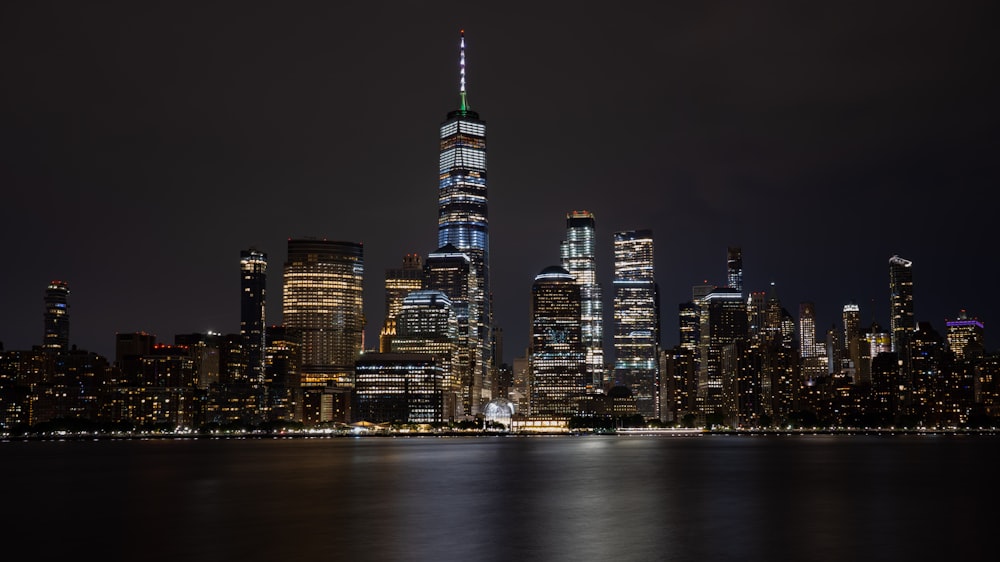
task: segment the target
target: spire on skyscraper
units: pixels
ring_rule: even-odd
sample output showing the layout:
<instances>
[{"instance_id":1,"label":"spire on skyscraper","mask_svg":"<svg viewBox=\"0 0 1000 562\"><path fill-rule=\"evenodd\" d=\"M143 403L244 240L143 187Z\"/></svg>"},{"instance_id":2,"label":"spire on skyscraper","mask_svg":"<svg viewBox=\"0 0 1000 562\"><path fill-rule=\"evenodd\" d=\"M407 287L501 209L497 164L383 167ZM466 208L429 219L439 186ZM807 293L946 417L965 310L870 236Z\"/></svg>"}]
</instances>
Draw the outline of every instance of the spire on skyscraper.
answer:
<instances>
[{"instance_id":1,"label":"spire on skyscraper","mask_svg":"<svg viewBox=\"0 0 1000 562\"><path fill-rule=\"evenodd\" d=\"M460 70L460 111L467 111L468 107L465 78L466 73L465 54L465 49L464 28L460 32L461 37L460 44L460 58L459 62Z\"/></svg>"}]
</instances>

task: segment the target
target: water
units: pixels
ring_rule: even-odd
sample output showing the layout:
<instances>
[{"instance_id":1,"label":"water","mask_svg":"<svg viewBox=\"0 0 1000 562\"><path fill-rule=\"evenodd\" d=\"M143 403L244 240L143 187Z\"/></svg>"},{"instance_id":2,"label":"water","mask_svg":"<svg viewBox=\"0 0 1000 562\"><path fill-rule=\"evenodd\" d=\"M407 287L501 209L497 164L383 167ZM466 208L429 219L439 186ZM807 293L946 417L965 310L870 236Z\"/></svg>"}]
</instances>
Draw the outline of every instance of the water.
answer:
<instances>
[{"instance_id":1,"label":"water","mask_svg":"<svg viewBox=\"0 0 1000 562\"><path fill-rule=\"evenodd\" d=\"M268 560L553 560L867 560L994 559L1000 507L996 478L1000 462L1000 436L715 436L678 437L617 437L613 436L183 440L0 443L0 480L3 492L0 532L8 551L27 550L34 559L243 561Z\"/></svg>"}]
</instances>

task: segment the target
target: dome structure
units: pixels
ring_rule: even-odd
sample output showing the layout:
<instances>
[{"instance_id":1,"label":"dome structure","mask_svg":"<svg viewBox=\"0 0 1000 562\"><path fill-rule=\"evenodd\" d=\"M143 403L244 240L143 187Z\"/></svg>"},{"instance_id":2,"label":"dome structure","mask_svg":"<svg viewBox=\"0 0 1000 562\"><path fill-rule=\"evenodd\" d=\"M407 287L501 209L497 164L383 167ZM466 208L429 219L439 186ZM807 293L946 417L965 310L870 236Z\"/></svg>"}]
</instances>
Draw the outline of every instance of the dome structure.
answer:
<instances>
[{"instance_id":1,"label":"dome structure","mask_svg":"<svg viewBox=\"0 0 1000 562\"><path fill-rule=\"evenodd\" d=\"M483 411L483 417L487 427L492 422L501 424L505 427L509 428L511 423L514 412L514 404L508 400L503 398L495 398L486 404Z\"/></svg>"}]
</instances>

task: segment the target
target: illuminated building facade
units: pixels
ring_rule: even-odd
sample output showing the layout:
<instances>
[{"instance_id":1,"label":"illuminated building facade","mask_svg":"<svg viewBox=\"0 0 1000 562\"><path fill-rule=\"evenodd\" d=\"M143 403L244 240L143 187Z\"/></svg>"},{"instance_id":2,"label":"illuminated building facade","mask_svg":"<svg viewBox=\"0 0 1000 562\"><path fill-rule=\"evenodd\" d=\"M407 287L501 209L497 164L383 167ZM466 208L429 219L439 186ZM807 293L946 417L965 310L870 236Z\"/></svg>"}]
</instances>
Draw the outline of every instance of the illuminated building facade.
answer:
<instances>
[{"instance_id":1,"label":"illuminated building facade","mask_svg":"<svg viewBox=\"0 0 1000 562\"><path fill-rule=\"evenodd\" d=\"M596 278L595 220L593 214L588 211L573 211L567 214L566 223L567 229L566 240L562 241L560 250L562 267L567 270L581 288L582 316L582 339L586 352L588 383L599 389L604 382L603 321L603 311L602 290Z\"/></svg>"},{"instance_id":2,"label":"illuminated building facade","mask_svg":"<svg viewBox=\"0 0 1000 562\"><path fill-rule=\"evenodd\" d=\"M302 420L301 367L301 333L296 329L280 325L268 327L266 331L265 362L265 380L268 388L269 420Z\"/></svg>"},{"instance_id":3,"label":"illuminated building facade","mask_svg":"<svg viewBox=\"0 0 1000 562\"><path fill-rule=\"evenodd\" d=\"M536 276L532 287L531 310L531 336L529 354L531 383L530 412L532 417L569 418L576 414L586 389L586 352L582 339L582 305L581 288L570 273L560 266L551 266L544 269Z\"/></svg>"},{"instance_id":4,"label":"illuminated building facade","mask_svg":"<svg viewBox=\"0 0 1000 562\"><path fill-rule=\"evenodd\" d=\"M659 385L658 376L659 330L659 309L658 292L654 277L653 238L651 230L634 230L614 233L614 324L615 374L616 384L630 388L639 408L639 413L648 418L659 418Z\"/></svg>"},{"instance_id":5,"label":"illuminated building facade","mask_svg":"<svg viewBox=\"0 0 1000 562\"><path fill-rule=\"evenodd\" d=\"M727 286L740 292L743 292L743 266L742 251L741 247L729 247L727 253Z\"/></svg>"},{"instance_id":6,"label":"illuminated building facade","mask_svg":"<svg viewBox=\"0 0 1000 562\"><path fill-rule=\"evenodd\" d=\"M455 367L458 356L459 328L458 321L450 299L443 292L436 290L421 290L409 293L403 301L401 309L397 317L397 332L392 342L392 353L426 354L435 355L442 370L441 390L445 393L445 418L451 419L462 412L456 412L457 398L461 391L461 379Z\"/></svg>"},{"instance_id":7,"label":"illuminated building facade","mask_svg":"<svg viewBox=\"0 0 1000 562\"><path fill-rule=\"evenodd\" d=\"M730 288L717 288L702 299L698 375L698 403L702 413L709 415L714 414L731 415L732 411L726 409L733 404L724 394L724 374L722 360L722 351L725 346L746 337L748 326L746 304L740 291Z\"/></svg>"},{"instance_id":8,"label":"illuminated building facade","mask_svg":"<svg viewBox=\"0 0 1000 562\"><path fill-rule=\"evenodd\" d=\"M475 416L480 412L481 405L488 400L484 400L483 349L473 320L478 314L478 304L474 298L476 291L476 272L468 255L460 251L449 243L428 255L424 265L424 282L426 289L440 291L450 299L458 324L458 350L452 366L454 375L458 377L460 384L461 414Z\"/></svg>"},{"instance_id":9,"label":"illuminated building facade","mask_svg":"<svg viewBox=\"0 0 1000 562\"><path fill-rule=\"evenodd\" d=\"M915 327L913 303L913 287L912 262L894 255L889 261L891 319L890 323L891 343L892 351L897 353L902 357L906 357L906 350Z\"/></svg>"},{"instance_id":10,"label":"illuminated building facade","mask_svg":"<svg viewBox=\"0 0 1000 562\"><path fill-rule=\"evenodd\" d=\"M849 303L843 306L842 316L844 327L844 339L843 343L846 356L850 361L850 368L853 369L853 376L856 383L860 380L859 376L862 361L861 357L862 337L861 329L860 308L856 303Z\"/></svg>"},{"instance_id":11,"label":"illuminated building facade","mask_svg":"<svg viewBox=\"0 0 1000 562\"><path fill-rule=\"evenodd\" d=\"M392 339L396 332L396 317L402 308L404 298L410 293L423 288L423 266L421 257L417 254L406 254L403 258L402 268L390 268L385 271L385 316L380 334L379 349L383 352L390 352Z\"/></svg>"},{"instance_id":12,"label":"illuminated building facade","mask_svg":"<svg viewBox=\"0 0 1000 562\"><path fill-rule=\"evenodd\" d=\"M965 310L961 310L957 319L946 321L948 347L958 360L974 357L980 357L985 353L984 333L984 324L976 319L969 319Z\"/></svg>"},{"instance_id":13,"label":"illuminated building facade","mask_svg":"<svg viewBox=\"0 0 1000 562\"><path fill-rule=\"evenodd\" d=\"M69 291L68 284L63 281L54 280L48 284L44 299L45 304L43 349L48 352L56 353L69 351L69 310L68 299Z\"/></svg>"},{"instance_id":14,"label":"illuminated building facade","mask_svg":"<svg viewBox=\"0 0 1000 562\"><path fill-rule=\"evenodd\" d=\"M380 353L367 353L356 362L356 381L354 390L356 405L353 416L356 421L418 423L446 422L444 397L446 393L443 369L435 356L426 354Z\"/></svg>"},{"instance_id":15,"label":"illuminated building facade","mask_svg":"<svg viewBox=\"0 0 1000 562\"><path fill-rule=\"evenodd\" d=\"M438 247L450 245L468 256L473 272L469 311L469 324L470 340L479 347L472 365L477 395L471 397L470 410L478 413L481 405L491 399L492 332L491 292L489 270L489 251L486 144L486 123L469 107L466 90L465 42L463 30L460 46L460 75L459 108L448 113L440 128L438 210Z\"/></svg>"},{"instance_id":16,"label":"illuminated building facade","mask_svg":"<svg viewBox=\"0 0 1000 562\"><path fill-rule=\"evenodd\" d=\"M800 354L803 359L811 358L817 356L816 337L816 325L815 306L813 302L801 302L799 306L799 330Z\"/></svg>"},{"instance_id":17,"label":"illuminated building facade","mask_svg":"<svg viewBox=\"0 0 1000 562\"><path fill-rule=\"evenodd\" d=\"M267 254L252 248L241 252L240 260L241 276L241 316L240 333L242 341L245 369L244 382L258 393L259 409L263 411L266 407L265 390L265 363L264 350L266 342L265 325Z\"/></svg>"},{"instance_id":18,"label":"illuminated building facade","mask_svg":"<svg viewBox=\"0 0 1000 562\"><path fill-rule=\"evenodd\" d=\"M302 382L303 386L348 385L352 383L354 363L362 352L364 323L363 306L363 248L361 243L312 239L289 239L287 260L284 267L283 322L286 327L299 329L302 340Z\"/></svg>"}]
</instances>

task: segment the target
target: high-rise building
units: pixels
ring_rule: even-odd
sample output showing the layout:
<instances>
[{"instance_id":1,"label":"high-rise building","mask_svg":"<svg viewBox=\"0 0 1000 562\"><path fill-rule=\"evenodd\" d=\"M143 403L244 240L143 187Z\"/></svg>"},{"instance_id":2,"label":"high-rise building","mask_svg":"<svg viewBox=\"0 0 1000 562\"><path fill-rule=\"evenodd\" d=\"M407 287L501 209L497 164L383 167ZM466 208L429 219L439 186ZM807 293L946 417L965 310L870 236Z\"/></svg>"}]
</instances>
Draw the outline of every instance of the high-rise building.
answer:
<instances>
[{"instance_id":1,"label":"high-rise building","mask_svg":"<svg viewBox=\"0 0 1000 562\"><path fill-rule=\"evenodd\" d=\"M396 321L397 332L392 341L391 353L427 354L436 356L442 375L440 391L445 394L445 418L450 419L463 412L456 412L456 406L460 404L461 380L456 364L459 354L459 324L450 298L439 290L419 290L409 293L404 299Z\"/></svg>"},{"instance_id":2,"label":"high-rise building","mask_svg":"<svg viewBox=\"0 0 1000 562\"><path fill-rule=\"evenodd\" d=\"M947 340L950 351L960 360L971 357L980 357L985 353L984 332L984 324L976 318L969 318L965 310L961 310L957 320L946 320L947 334Z\"/></svg>"},{"instance_id":3,"label":"high-rise building","mask_svg":"<svg viewBox=\"0 0 1000 562\"><path fill-rule=\"evenodd\" d=\"M468 255L460 251L451 244L447 244L428 255L424 265L424 285L427 290L440 291L449 299L458 323L458 347L452 370L460 382L460 413L470 416L476 416L480 411L480 407L488 401L484 397L483 347L478 339L480 334L475 328L474 318L478 315L478 304L474 298L476 291L476 273Z\"/></svg>"},{"instance_id":4,"label":"high-rise building","mask_svg":"<svg viewBox=\"0 0 1000 562\"><path fill-rule=\"evenodd\" d=\"M486 145L486 124L475 111L470 109L466 89L465 42L463 30L460 43L460 59L459 108L448 113L446 119L440 126L438 240L438 247L452 246L469 257L474 276L473 292L470 305L469 328L475 342L481 349L482 361L473 363L477 379L481 381L483 395L475 397L472 408L478 412L480 405L491 399L492 335L493 317L491 307L492 294L490 285Z\"/></svg>"},{"instance_id":5,"label":"high-rise building","mask_svg":"<svg viewBox=\"0 0 1000 562\"><path fill-rule=\"evenodd\" d=\"M254 248L241 251L240 257L241 279L241 316L240 333L242 338L243 354L245 365L245 381L248 386L258 392L260 410L265 409L265 347L266 343L265 326L267 254Z\"/></svg>"},{"instance_id":6,"label":"high-rise building","mask_svg":"<svg viewBox=\"0 0 1000 562\"><path fill-rule=\"evenodd\" d=\"M288 239L288 258L284 266L283 321L285 327L299 329L302 341L302 386L323 386L329 383L345 386L351 385L355 361L362 353L364 324L363 305L363 248L361 243L312 239Z\"/></svg>"},{"instance_id":7,"label":"high-rise building","mask_svg":"<svg viewBox=\"0 0 1000 562\"><path fill-rule=\"evenodd\" d=\"M354 419L379 423L384 422L429 423L447 421L446 409L444 373L437 357L427 354L381 353L367 353L356 362L357 380L355 391L357 407Z\"/></svg>"},{"instance_id":8,"label":"high-rise building","mask_svg":"<svg viewBox=\"0 0 1000 562\"><path fill-rule=\"evenodd\" d=\"M391 348L391 343L396 331L396 317L402 308L404 298L412 292L423 288L423 266L420 254L404 254L402 268L388 268L385 272L385 316L380 334L379 346L380 352L389 352Z\"/></svg>"},{"instance_id":9,"label":"high-rise building","mask_svg":"<svg viewBox=\"0 0 1000 562\"><path fill-rule=\"evenodd\" d=\"M582 311L582 340L586 350L588 382L596 388L602 387L604 374L603 329L603 312L602 289L596 278L595 220L593 214L588 211L573 211L567 214L566 221L567 232L566 239L562 241L560 250L562 267L572 275L581 289Z\"/></svg>"},{"instance_id":10,"label":"high-rise building","mask_svg":"<svg viewBox=\"0 0 1000 562\"><path fill-rule=\"evenodd\" d=\"M727 373L723 370L722 353L725 346L746 338L748 331L746 304L740 291L729 287L716 289L702 299L698 375L698 392L697 401L702 412L707 415L718 414L727 419L735 413L730 409L735 406L724 393L724 385L727 374L731 377L738 376L735 372Z\"/></svg>"},{"instance_id":11,"label":"high-rise building","mask_svg":"<svg viewBox=\"0 0 1000 562\"><path fill-rule=\"evenodd\" d=\"M569 418L577 413L580 400L584 397L587 383L585 361L586 352L582 340L582 305L581 288L566 269L556 266L544 268L536 277L532 287L531 310L531 336L529 354L531 378L531 415L535 417Z\"/></svg>"},{"instance_id":12,"label":"high-rise building","mask_svg":"<svg viewBox=\"0 0 1000 562\"><path fill-rule=\"evenodd\" d=\"M44 330L43 347L45 351L56 353L69 351L69 311L68 298L69 292L68 285L65 281L54 280L48 284L45 295Z\"/></svg>"},{"instance_id":13,"label":"high-rise building","mask_svg":"<svg viewBox=\"0 0 1000 562\"><path fill-rule=\"evenodd\" d=\"M855 303L849 303L843 306L844 339L843 343L846 356L850 361L851 367L854 371L855 382L859 382L859 375L861 368L861 357L862 353L861 346L862 339L860 311L860 307Z\"/></svg>"},{"instance_id":14,"label":"high-rise building","mask_svg":"<svg viewBox=\"0 0 1000 562\"><path fill-rule=\"evenodd\" d=\"M658 399L659 395L658 369L659 339L659 306L658 291L654 276L654 265L653 238L651 230L634 230L614 233L614 314L615 384L630 388L638 406L639 413L648 419L659 417Z\"/></svg>"},{"instance_id":15,"label":"high-rise building","mask_svg":"<svg viewBox=\"0 0 1000 562\"><path fill-rule=\"evenodd\" d=\"M743 268L742 251L741 247L729 247L727 254L727 281L728 287L736 290L742 293L743 287Z\"/></svg>"},{"instance_id":16,"label":"high-rise building","mask_svg":"<svg viewBox=\"0 0 1000 562\"><path fill-rule=\"evenodd\" d=\"M813 302L807 301L799 304L799 324L800 346L800 354L803 359L814 357L817 355L816 340L816 325L815 306Z\"/></svg>"},{"instance_id":17,"label":"high-rise building","mask_svg":"<svg viewBox=\"0 0 1000 562\"><path fill-rule=\"evenodd\" d=\"M912 262L894 255L889 261L891 319L890 326L892 351L898 353L905 362L906 349L915 328L913 301L913 287Z\"/></svg>"}]
</instances>

